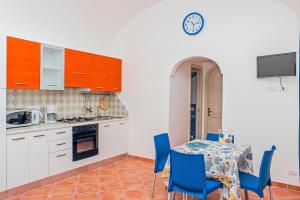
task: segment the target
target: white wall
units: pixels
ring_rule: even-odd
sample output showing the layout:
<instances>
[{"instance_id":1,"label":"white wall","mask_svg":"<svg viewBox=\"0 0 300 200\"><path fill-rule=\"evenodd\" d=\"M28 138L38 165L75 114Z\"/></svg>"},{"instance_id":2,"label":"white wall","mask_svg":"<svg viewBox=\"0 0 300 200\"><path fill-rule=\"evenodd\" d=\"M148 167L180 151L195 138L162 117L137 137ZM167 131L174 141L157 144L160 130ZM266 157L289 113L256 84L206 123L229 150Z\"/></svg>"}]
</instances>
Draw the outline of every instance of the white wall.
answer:
<instances>
[{"instance_id":1,"label":"white wall","mask_svg":"<svg viewBox=\"0 0 300 200\"><path fill-rule=\"evenodd\" d=\"M214 60L219 66L224 76L223 85L223 126L236 130L238 143L251 144L253 148L256 173L260 162L262 152L273 144L277 145L278 149L274 158L272 173L274 180L298 185L298 177L288 176L288 170L298 170L298 91L297 80L294 76L283 81L289 89L285 92L279 92L279 84L277 80L265 80L256 78L256 57L260 55L294 51L298 51L299 40L299 22L295 14L287 7L275 0L256 0L250 1L230 0L226 1L210 0L167 0L153 6L133 19L120 33L111 51L124 57L124 89L120 96L129 110L131 129L131 135L130 154L153 158L154 152L152 136L161 131L169 130L169 120L170 74L176 63L187 57L196 56L203 56ZM181 27L182 21L185 15L193 11L198 11L202 13L206 21L204 29L199 35L193 37L185 35ZM276 88L277 92L269 92L270 81ZM181 137L172 135L171 138Z\"/></svg>"},{"instance_id":2,"label":"white wall","mask_svg":"<svg viewBox=\"0 0 300 200\"><path fill-rule=\"evenodd\" d=\"M190 131L190 107L191 93L190 89L191 85L191 64L187 62L180 65L177 69L174 75L170 79L170 102L169 129L170 135L171 145L178 145L189 141Z\"/></svg>"}]
</instances>

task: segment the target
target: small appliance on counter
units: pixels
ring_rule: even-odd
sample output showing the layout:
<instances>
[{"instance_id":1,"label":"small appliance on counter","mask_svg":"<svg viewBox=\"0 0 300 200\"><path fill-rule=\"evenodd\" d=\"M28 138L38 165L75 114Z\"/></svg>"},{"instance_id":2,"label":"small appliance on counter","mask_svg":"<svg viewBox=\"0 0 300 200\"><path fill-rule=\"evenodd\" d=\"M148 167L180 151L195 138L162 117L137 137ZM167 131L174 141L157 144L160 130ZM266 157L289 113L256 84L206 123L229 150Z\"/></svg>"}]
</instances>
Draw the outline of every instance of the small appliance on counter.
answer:
<instances>
[{"instance_id":1,"label":"small appliance on counter","mask_svg":"<svg viewBox=\"0 0 300 200\"><path fill-rule=\"evenodd\" d=\"M30 110L22 109L13 109L11 110L7 110L6 113L6 128L15 128L20 127L31 126L32 124L32 113Z\"/></svg>"},{"instance_id":2,"label":"small appliance on counter","mask_svg":"<svg viewBox=\"0 0 300 200\"><path fill-rule=\"evenodd\" d=\"M31 119L32 121L32 125L39 125L43 116L40 110L34 109L30 112L32 113Z\"/></svg>"},{"instance_id":3,"label":"small appliance on counter","mask_svg":"<svg viewBox=\"0 0 300 200\"><path fill-rule=\"evenodd\" d=\"M57 106L55 105L46 105L45 108L45 123L56 123L58 118L57 111Z\"/></svg>"}]
</instances>

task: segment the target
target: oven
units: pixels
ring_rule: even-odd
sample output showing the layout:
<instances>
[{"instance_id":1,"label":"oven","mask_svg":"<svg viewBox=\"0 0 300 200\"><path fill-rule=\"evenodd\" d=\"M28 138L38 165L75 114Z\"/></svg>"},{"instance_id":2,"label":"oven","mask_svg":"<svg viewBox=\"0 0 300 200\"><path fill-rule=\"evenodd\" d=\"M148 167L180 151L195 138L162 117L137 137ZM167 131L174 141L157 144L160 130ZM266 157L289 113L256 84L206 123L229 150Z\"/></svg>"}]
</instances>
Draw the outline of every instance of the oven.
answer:
<instances>
[{"instance_id":1,"label":"oven","mask_svg":"<svg viewBox=\"0 0 300 200\"><path fill-rule=\"evenodd\" d=\"M73 136L73 161L77 161L80 160L97 155L98 155L98 124L91 124L87 125L75 126L72 128Z\"/></svg>"}]
</instances>

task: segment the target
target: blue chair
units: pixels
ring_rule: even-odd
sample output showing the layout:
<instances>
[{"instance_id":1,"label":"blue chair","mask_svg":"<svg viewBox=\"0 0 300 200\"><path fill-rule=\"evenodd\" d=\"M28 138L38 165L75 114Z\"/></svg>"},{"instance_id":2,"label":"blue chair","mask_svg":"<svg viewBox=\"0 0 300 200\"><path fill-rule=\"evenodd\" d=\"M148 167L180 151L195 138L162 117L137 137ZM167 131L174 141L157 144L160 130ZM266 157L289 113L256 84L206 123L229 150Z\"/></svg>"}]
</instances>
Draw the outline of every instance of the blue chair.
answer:
<instances>
[{"instance_id":1,"label":"blue chair","mask_svg":"<svg viewBox=\"0 0 300 200\"><path fill-rule=\"evenodd\" d=\"M170 145L169 138L167 133L164 133L154 136L155 154L155 160L154 173L154 177L152 190L151 197L152 199L153 195L155 186L156 179L156 175L158 172L162 172L167 161L170 151Z\"/></svg>"},{"instance_id":2,"label":"blue chair","mask_svg":"<svg viewBox=\"0 0 300 200\"><path fill-rule=\"evenodd\" d=\"M170 154L170 174L168 190L169 194L168 198L169 200L174 198L174 192L180 192L186 194L183 196L189 195L206 200L207 195L218 189L223 187L221 183L217 181L209 179L206 179L204 156L201 154L188 154L177 152L171 149ZM221 190L221 198L223 198L222 195L222 189Z\"/></svg>"},{"instance_id":3,"label":"blue chair","mask_svg":"<svg viewBox=\"0 0 300 200\"><path fill-rule=\"evenodd\" d=\"M219 141L220 134L219 136L219 134L211 133L207 133L207 138L205 139L212 141ZM234 143L234 134L232 137L232 143Z\"/></svg>"},{"instance_id":4,"label":"blue chair","mask_svg":"<svg viewBox=\"0 0 300 200\"><path fill-rule=\"evenodd\" d=\"M207 133L207 135L206 139L212 141L219 141L219 134L209 133Z\"/></svg>"},{"instance_id":5,"label":"blue chair","mask_svg":"<svg viewBox=\"0 0 300 200\"><path fill-rule=\"evenodd\" d=\"M270 170L272 158L273 154L276 149L277 148L273 145L271 150L269 150L265 151L262 159L260 168L259 177L254 176L254 175L242 172L239 173L240 179L241 188L245 190L245 193L246 199L249 199L248 194L248 190L252 191L259 195L260 199L263 199L264 197L263 191L266 186L269 186L270 198L271 200L273 199L272 190L272 184L270 174Z\"/></svg>"}]
</instances>

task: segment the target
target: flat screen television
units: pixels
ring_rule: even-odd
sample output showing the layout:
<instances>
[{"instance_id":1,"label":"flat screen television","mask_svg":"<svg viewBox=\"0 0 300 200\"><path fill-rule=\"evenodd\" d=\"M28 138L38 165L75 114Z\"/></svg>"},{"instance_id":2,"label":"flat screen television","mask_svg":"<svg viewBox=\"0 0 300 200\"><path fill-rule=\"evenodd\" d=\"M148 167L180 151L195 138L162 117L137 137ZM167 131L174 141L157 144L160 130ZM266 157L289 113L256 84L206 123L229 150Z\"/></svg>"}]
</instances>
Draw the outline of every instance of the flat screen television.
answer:
<instances>
[{"instance_id":1,"label":"flat screen television","mask_svg":"<svg viewBox=\"0 0 300 200\"><path fill-rule=\"evenodd\" d=\"M276 54L272 55L260 56L257 57L257 78L283 76L296 76L296 52L292 52L290 53Z\"/></svg>"}]
</instances>

